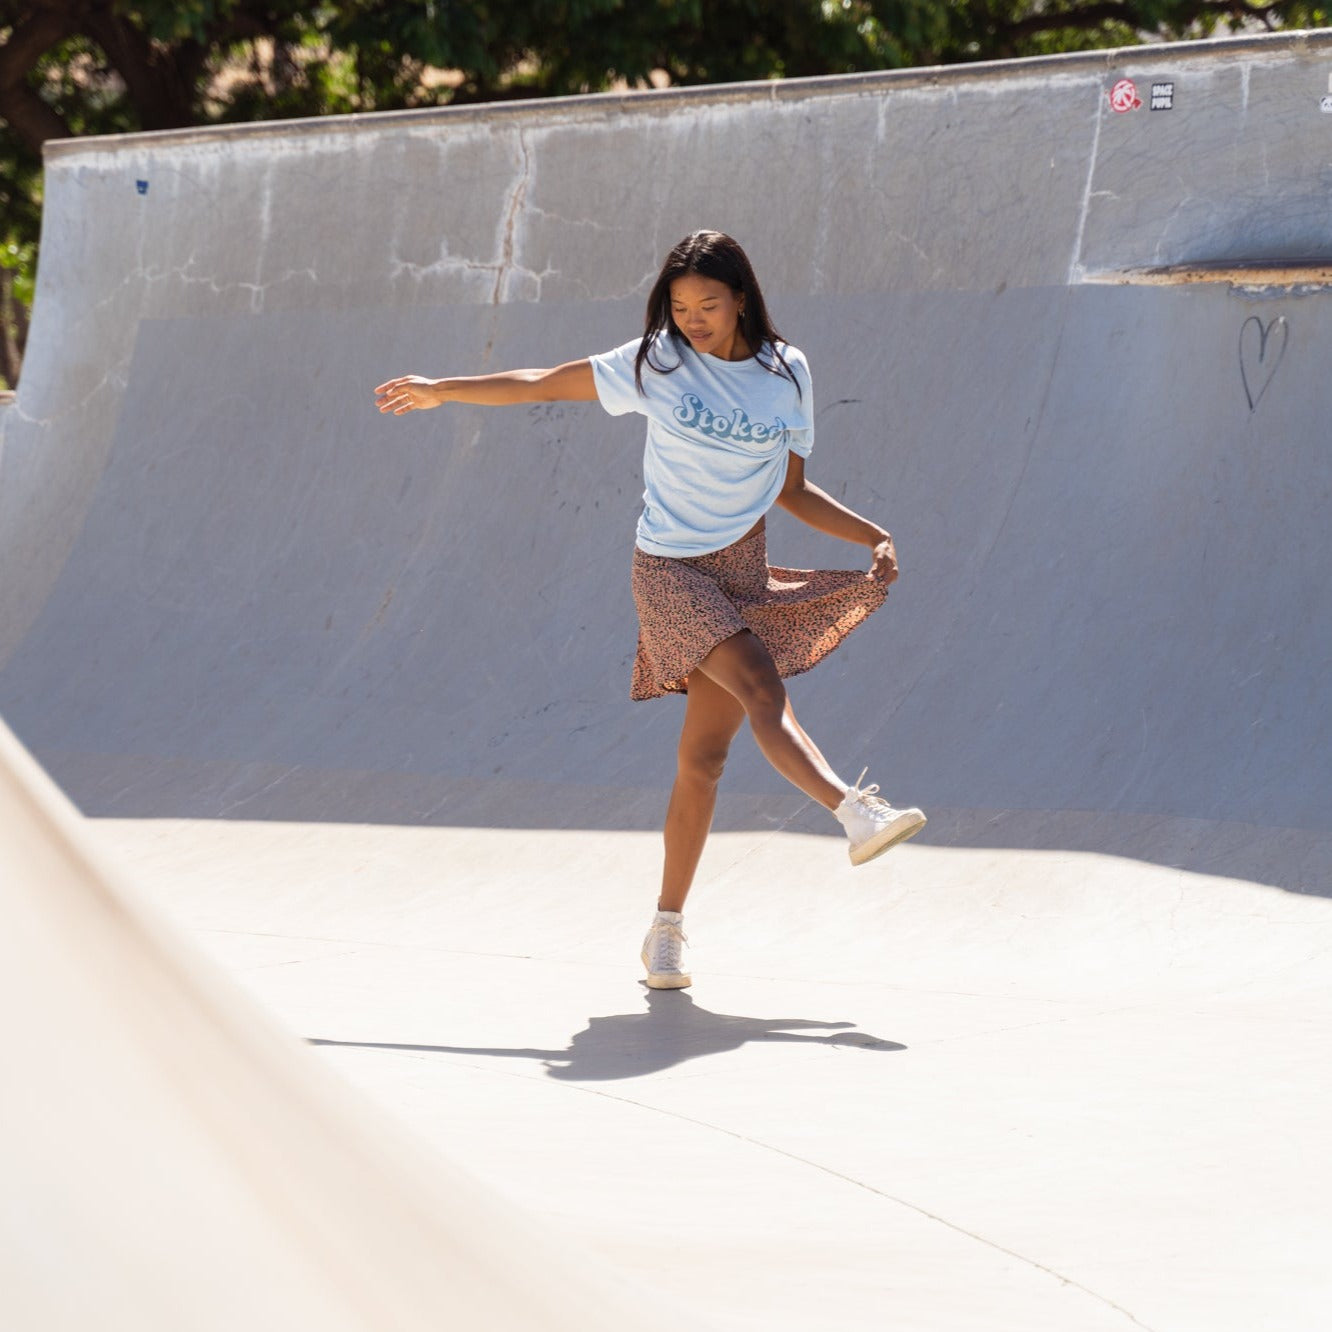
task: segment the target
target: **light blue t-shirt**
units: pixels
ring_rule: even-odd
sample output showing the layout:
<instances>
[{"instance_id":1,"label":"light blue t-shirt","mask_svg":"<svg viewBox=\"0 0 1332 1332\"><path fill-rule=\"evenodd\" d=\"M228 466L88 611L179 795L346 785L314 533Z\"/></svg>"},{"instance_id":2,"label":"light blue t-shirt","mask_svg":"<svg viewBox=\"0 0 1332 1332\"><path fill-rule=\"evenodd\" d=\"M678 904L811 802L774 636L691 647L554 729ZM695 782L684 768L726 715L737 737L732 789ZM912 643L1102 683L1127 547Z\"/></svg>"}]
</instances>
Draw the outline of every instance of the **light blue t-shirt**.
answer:
<instances>
[{"instance_id":1,"label":"light blue t-shirt","mask_svg":"<svg viewBox=\"0 0 1332 1332\"><path fill-rule=\"evenodd\" d=\"M644 463L644 509L637 528L637 546L648 553L678 558L714 552L736 542L769 510L780 492L786 475L788 450L808 458L813 446L812 388L806 359L798 349L781 343L782 356L798 379L801 392L788 376L771 371L755 357L733 362L696 352L687 343L659 335L642 373L643 393L635 385L634 368L639 338L590 359L600 404L613 416L637 411L648 419ZM763 360L774 362L770 347L763 348ZM666 373L653 368L653 364L677 367Z\"/></svg>"}]
</instances>

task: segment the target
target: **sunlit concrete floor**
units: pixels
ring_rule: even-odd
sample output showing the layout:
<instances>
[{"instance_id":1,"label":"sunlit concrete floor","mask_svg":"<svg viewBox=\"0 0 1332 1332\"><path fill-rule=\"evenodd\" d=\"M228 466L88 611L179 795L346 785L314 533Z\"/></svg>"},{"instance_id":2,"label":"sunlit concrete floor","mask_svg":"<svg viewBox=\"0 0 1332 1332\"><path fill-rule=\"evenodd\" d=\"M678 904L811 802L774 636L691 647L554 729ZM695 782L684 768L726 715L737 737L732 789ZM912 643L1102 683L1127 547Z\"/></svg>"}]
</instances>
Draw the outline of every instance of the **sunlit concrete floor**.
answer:
<instances>
[{"instance_id":1,"label":"sunlit concrete floor","mask_svg":"<svg viewBox=\"0 0 1332 1332\"><path fill-rule=\"evenodd\" d=\"M100 819L93 832L155 904L393 1120L628 1276L729 1328L1082 1330L1145 1327L1161 1332L1314 1332L1331 1311L1327 1059L1332 908L1325 899L1103 855L907 845L856 871L837 840L805 832L714 834L686 917L694 984L687 992L648 992L637 958L659 864L655 834Z\"/></svg>"}]
</instances>

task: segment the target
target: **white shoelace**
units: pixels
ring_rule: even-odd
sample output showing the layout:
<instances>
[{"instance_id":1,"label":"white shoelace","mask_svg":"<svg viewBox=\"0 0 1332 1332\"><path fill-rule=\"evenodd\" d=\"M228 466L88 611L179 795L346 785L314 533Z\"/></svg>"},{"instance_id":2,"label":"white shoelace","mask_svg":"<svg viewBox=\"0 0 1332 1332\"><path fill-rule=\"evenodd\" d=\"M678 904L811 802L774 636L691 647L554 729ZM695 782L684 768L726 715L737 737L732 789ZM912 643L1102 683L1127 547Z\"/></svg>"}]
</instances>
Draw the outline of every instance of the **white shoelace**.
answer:
<instances>
[{"instance_id":1,"label":"white shoelace","mask_svg":"<svg viewBox=\"0 0 1332 1332\"><path fill-rule=\"evenodd\" d=\"M872 810L892 810L893 808L888 800L878 795L880 788L877 782L861 789L860 784L868 770L867 766L862 771L848 795L852 796L853 802L861 803Z\"/></svg>"},{"instance_id":2,"label":"white shoelace","mask_svg":"<svg viewBox=\"0 0 1332 1332\"><path fill-rule=\"evenodd\" d=\"M652 972L656 973L680 970L683 943L687 942L687 938L680 926L664 922L653 924L651 945L649 952Z\"/></svg>"}]
</instances>

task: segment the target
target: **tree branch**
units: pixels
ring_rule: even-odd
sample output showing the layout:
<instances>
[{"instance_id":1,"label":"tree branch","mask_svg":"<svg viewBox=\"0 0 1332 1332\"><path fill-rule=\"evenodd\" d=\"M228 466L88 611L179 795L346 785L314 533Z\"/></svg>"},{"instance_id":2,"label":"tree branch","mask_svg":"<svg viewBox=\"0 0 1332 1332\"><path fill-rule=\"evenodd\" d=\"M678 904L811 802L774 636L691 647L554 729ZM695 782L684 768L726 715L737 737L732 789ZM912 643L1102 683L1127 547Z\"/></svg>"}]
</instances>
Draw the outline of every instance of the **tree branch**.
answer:
<instances>
[{"instance_id":1,"label":"tree branch","mask_svg":"<svg viewBox=\"0 0 1332 1332\"><path fill-rule=\"evenodd\" d=\"M21 352L17 340L13 317L18 304L12 297L13 274L7 269L0 266L0 374L11 389L16 388L21 364Z\"/></svg>"},{"instance_id":2,"label":"tree branch","mask_svg":"<svg viewBox=\"0 0 1332 1332\"><path fill-rule=\"evenodd\" d=\"M146 130L173 128L190 124L193 119L193 80L185 80L179 67L186 50L197 43L183 42L169 52L155 47L150 39L132 23L116 14L108 4L98 4L84 17L84 30L101 48L111 65L124 81L129 98L138 113L140 124Z\"/></svg>"},{"instance_id":3,"label":"tree branch","mask_svg":"<svg viewBox=\"0 0 1332 1332\"><path fill-rule=\"evenodd\" d=\"M1083 30L1095 28L1107 23L1118 23L1135 30L1144 29L1143 17L1137 5L1123 0L1103 0L1097 3L1062 11L1047 11L1008 23L996 25L994 32L1001 38L1016 39L1064 29ZM1273 15L1279 13L1279 4L1253 4L1246 0L1194 0L1190 4L1182 5L1176 17L1181 29L1187 27L1204 14L1257 19L1269 23Z\"/></svg>"},{"instance_id":4,"label":"tree branch","mask_svg":"<svg viewBox=\"0 0 1332 1332\"><path fill-rule=\"evenodd\" d=\"M42 11L15 25L7 42L0 46L0 114L23 144L33 152L40 155L41 145L48 139L70 137L71 131L61 116L45 102L26 82L28 74L46 51L72 35L75 30L73 21L68 15Z\"/></svg>"}]
</instances>

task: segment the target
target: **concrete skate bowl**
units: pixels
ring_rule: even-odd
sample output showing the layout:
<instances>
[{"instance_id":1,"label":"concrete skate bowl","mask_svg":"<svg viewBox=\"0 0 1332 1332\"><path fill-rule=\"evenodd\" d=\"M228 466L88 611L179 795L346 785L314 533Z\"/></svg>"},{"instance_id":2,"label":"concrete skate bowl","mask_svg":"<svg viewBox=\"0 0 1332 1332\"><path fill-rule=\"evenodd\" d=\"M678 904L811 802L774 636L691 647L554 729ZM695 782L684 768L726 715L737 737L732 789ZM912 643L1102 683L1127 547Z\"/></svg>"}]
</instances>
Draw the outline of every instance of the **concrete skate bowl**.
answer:
<instances>
[{"instance_id":1,"label":"concrete skate bowl","mask_svg":"<svg viewBox=\"0 0 1332 1332\"><path fill-rule=\"evenodd\" d=\"M302 1033L355 1049L551 1054L551 1036L424 1032L370 984L327 1009L282 987L223 937L450 941L481 994L480 954L633 973L636 928L650 899L681 706L627 701L635 628L626 572L640 490L641 429L585 403L377 417L369 390L392 373L476 372L575 359L634 337L650 282L670 244L700 225L731 231L751 253L780 328L810 356L818 415L812 479L893 529L904 571L885 608L792 692L802 722L848 779L860 771L931 815L926 834L862 878L847 879L836 828L738 742L703 873L715 974L749 977L1022 997L1023 1003L1160 1005L1242 994L1268 1016L1323 1004L1332 854L1332 611L1326 356L1332 340L1328 36L1293 35L946 70L82 141L50 147L38 302L19 398L0 415L0 713L162 906L214 945ZM859 564L863 555L775 515L768 540L772 562L805 567ZM1205 1307L1248 1328L1282 1262L1263 1256L1212 1290ZM1013 1326L1072 1326L1061 1312L1014 1294ZM1311 1089L1294 1074L1266 1084L1273 1110ZM458 1086L480 1137L497 1102ZM1186 1298L1125 1277L1162 1316ZM1212 1105L1229 1083L1201 1079L1190 1106ZM786 928L752 926L775 902ZM1174 1220L1208 1210L1204 1187Z\"/></svg>"},{"instance_id":2,"label":"concrete skate bowl","mask_svg":"<svg viewBox=\"0 0 1332 1332\"><path fill-rule=\"evenodd\" d=\"M663 250L699 223L727 228L749 245L780 322L813 362L820 419L813 477L894 529L905 572L886 612L795 693L810 730L847 775L867 762L883 785L933 810L933 840L1078 847L1219 864L1288 888L1318 888L1296 853L1329 831L1327 523L1321 358L1328 337L1322 279L1107 286L1133 270L1332 256L1322 182L1321 41L1286 39L1001 67L158 136L53 145L36 323L20 400L5 413L1 707L11 724L88 814L652 827L670 776L679 708L626 702L634 629L625 568L638 501L639 430L587 404L376 418L368 390L392 371L475 371L582 356L632 336ZM856 564L862 554L775 520L774 562ZM799 806L753 752L737 756L727 788ZM1172 85L1171 109L1114 113L1102 85ZM1228 824L1292 831L1254 859Z\"/></svg>"}]
</instances>

